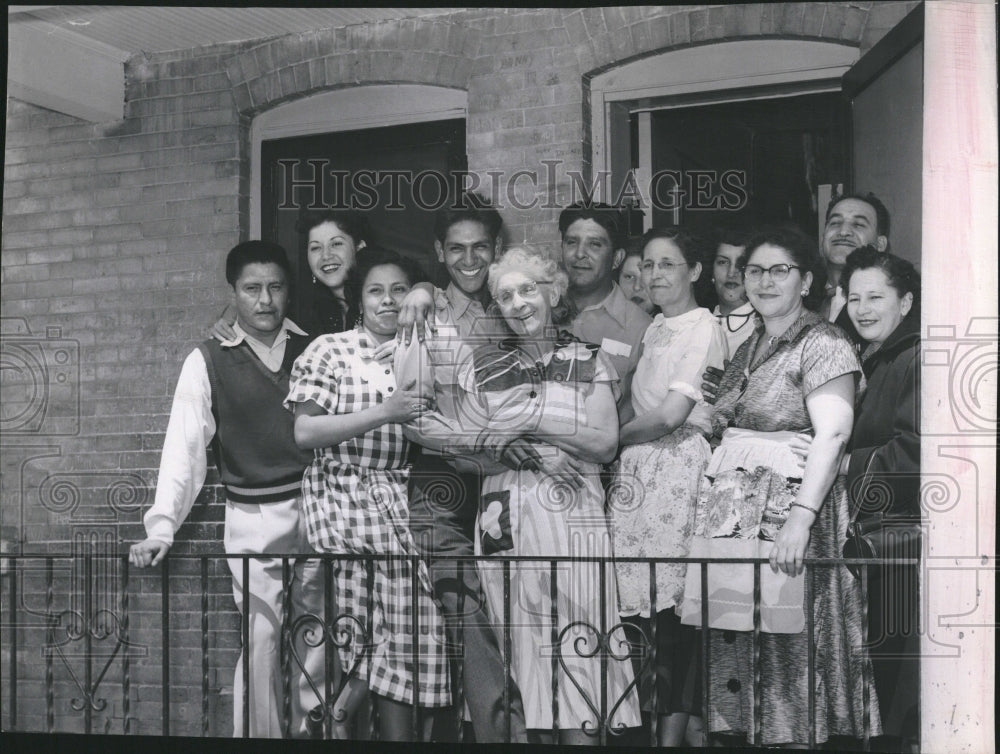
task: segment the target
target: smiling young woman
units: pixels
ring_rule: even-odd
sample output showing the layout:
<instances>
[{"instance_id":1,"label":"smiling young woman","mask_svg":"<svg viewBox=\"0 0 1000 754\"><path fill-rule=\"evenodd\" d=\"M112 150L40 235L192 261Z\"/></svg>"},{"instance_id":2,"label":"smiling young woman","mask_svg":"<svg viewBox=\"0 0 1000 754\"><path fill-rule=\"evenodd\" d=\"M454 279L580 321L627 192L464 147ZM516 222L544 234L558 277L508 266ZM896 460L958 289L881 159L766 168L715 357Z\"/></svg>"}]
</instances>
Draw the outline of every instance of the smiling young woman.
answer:
<instances>
[{"instance_id":1,"label":"smiling young woman","mask_svg":"<svg viewBox=\"0 0 1000 754\"><path fill-rule=\"evenodd\" d=\"M372 248L343 284L348 299L362 314L358 328L322 336L313 341L294 364L285 406L295 414L294 434L298 446L317 451L303 478L303 505L310 543L316 551L352 554L417 555L409 525L407 445L400 425L429 408L429 399L406 385L396 385L390 360L378 360L374 347L393 338L400 303L420 272L397 253ZM449 661L445 653L444 619L433 597L426 567L421 561L414 575L408 559L374 560L370 583L366 583L364 564L350 559L338 563L336 574L338 610L352 617L356 627L351 643L340 647L340 661L345 675L357 664L357 670L334 702L334 738L349 738L350 726L368 688L375 696L384 740L410 740L413 702L432 711L451 705ZM415 638L411 627L412 611L418 611L421 633ZM421 658L419 674L410 666L410 657L419 650ZM429 738L432 715L426 715L422 737ZM371 600L381 608L369 612Z\"/></svg>"}]
</instances>

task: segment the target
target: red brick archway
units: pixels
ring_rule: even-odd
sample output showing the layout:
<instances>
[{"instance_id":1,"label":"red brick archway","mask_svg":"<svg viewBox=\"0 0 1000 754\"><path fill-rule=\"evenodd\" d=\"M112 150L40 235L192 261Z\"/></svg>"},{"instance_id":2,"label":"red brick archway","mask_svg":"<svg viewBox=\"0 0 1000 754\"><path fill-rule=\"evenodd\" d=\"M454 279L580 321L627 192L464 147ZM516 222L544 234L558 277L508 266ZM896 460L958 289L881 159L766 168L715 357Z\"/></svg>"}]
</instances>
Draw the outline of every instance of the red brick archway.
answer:
<instances>
[{"instance_id":1,"label":"red brick archway","mask_svg":"<svg viewBox=\"0 0 1000 754\"><path fill-rule=\"evenodd\" d=\"M317 92L343 87L379 83L417 83L464 89L468 86L471 64L479 49L479 31L461 23L445 19L403 19L285 36L243 51L227 61L225 67L232 89L237 108L242 116L252 116L281 103Z\"/></svg>"}]
</instances>

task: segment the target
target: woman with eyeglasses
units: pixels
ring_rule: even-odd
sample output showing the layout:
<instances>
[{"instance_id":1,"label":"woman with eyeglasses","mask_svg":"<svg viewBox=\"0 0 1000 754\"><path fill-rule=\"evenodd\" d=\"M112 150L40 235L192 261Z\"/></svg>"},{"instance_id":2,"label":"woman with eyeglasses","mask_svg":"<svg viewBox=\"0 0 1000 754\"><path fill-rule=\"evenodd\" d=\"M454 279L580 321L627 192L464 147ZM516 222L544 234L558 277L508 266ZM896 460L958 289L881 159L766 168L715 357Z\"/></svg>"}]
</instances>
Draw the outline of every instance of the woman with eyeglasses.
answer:
<instances>
[{"instance_id":1,"label":"woman with eyeglasses","mask_svg":"<svg viewBox=\"0 0 1000 754\"><path fill-rule=\"evenodd\" d=\"M725 339L714 316L695 302L695 284L703 274L704 242L683 228L652 229L644 235L641 267L642 283L659 312L644 335L641 355L632 382L631 401L621 413L620 441L622 448L608 496L616 557L687 557L700 480L711 453L706 437L710 434L711 407L706 404L698 387L706 366L721 368L727 355ZM696 691L698 643L694 627L682 626L674 610L683 595L685 564L660 564L656 565L655 603L651 603L649 564L618 561L616 566L619 588L619 611L624 619L640 627L647 653L655 630L656 658L651 680L655 683L658 739L661 746L682 746L690 715L700 715L701 697ZM643 684L643 697L650 698L652 682Z\"/></svg>"},{"instance_id":2,"label":"woman with eyeglasses","mask_svg":"<svg viewBox=\"0 0 1000 754\"><path fill-rule=\"evenodd\" d=\"M707 605L711 665L709 731L751 737L759 720L761 745L806 748L812 735L818 745L835 736L860 737L881 732L879 710L862 636L862 601L859 586L845 566L811 566L804 572L804 558L840 558L845 539L848 516L847 490L839 471L840 458L851 435L855 394L864 385L859 362L848 337L813 311L823 287L817 279L821 266L812 242L800 232L778 228L765 230L749 238L743 274L747 295L761 319L752 335L737 351L724 374L712 418L713 442L717 446L705 472L699 495L691 557L704 558L766 558L764 565L708 564ZM683 622L702 624L701 566L688 567L683 610ZM803 468L791 446L797 432L814 437ZM759 569L759 611L755 609L755 569ZM809 711L811 682L815 708ZM814 660L815 680L807 671Z\"/></svg>"},{"instance_id":3,"label":"woman with eyeglasses","mask_svg":"<svg viewBox=\"0 0 1000 754\"><path fill-rule=\"evenodd\" d=\"M599 557L609 560L612 550L605 514L599 464L609 462L617 449L616 373L597 346L580 342L560 328L572 320L573 309L566 296L568 278L555 261L515 246L489 267L488 285L512 337L477 348L462 378L470 403L463 415L483 427L477 442L496 462L508 441L525 436L544 444L539 452L562 452L572 457L576 480L570 483L532 469L506 470L501 466L484 476L476 528L476 555L525 556L529 561L509 563L509 581L501 564L479 560L480 580L499 636L509 627L511 672L522 696L529 742L597 746L603 714L610 729L620 731L640 724L627 641L617 625L617 599L613 566L606 562L559 562L553 570L547 558L558 556ZM558 740L552 741L554 724L559 729Z\"/></svg>"}]
</instances>

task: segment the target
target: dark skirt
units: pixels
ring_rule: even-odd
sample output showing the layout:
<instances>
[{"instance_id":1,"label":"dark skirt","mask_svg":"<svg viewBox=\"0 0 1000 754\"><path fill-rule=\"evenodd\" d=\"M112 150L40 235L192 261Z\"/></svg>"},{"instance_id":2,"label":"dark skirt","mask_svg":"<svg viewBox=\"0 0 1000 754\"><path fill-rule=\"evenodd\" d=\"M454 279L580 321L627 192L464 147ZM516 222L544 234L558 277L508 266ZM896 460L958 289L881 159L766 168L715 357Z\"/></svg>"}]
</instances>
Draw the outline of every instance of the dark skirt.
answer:
<instances>
[{"instance_id":1,"label":"dark skirt","mask_svg":"<svg viewBox=\"0 0 1000 754\"><path fill-rule=\"evenodd\" d=\"M918 568L914 566L885 566L870 567L868 583L868 629L867 644L872 663L873 675L882 713L883 733L905 741L918 739L919 734L919 661L920 657Z\"/></svg>"},{"instance_id":2,"label":"dark skirt","mask_svg":"<svg viewBox=\"0 0 1000 754\"><path fill-rule=\"evenodd\" d=\"M655 638L656 656L647 662L649 654L649 640L653 634L653 620L637 616L624 617L622 622L637 627L626 630L632 649L633 669L639 680L639 697L643 711L653 711L653 691L655 678L655 710L658 715L685 713L700 716L702 707L701 664L701 632L693 626L682 625L673 608L656 612Z\"/></svg>"}]
</instances>

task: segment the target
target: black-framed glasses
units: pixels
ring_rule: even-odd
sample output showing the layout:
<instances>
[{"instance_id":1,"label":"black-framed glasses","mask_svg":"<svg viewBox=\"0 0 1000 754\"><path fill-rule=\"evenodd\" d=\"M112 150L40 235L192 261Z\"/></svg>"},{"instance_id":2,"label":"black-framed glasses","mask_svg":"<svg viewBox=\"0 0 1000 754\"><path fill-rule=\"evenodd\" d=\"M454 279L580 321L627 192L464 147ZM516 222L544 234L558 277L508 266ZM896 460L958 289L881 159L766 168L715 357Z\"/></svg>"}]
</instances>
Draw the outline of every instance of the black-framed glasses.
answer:
<instances>
[{"instance_id":1,"label":"black-framed glasses","mask_svg":"<svg viewBox=\"0 0 1000 754\"><path fill-rule=\"evenodd\" d=\"M743 273L745 280L755 282L760 281L766 272L774 282L781 282L787 279L791 269L802 269L797 265L781 264L773 265L768 268L764 268L758 265L749 264L744 267Z\"/></svg>"}]
</instances>

